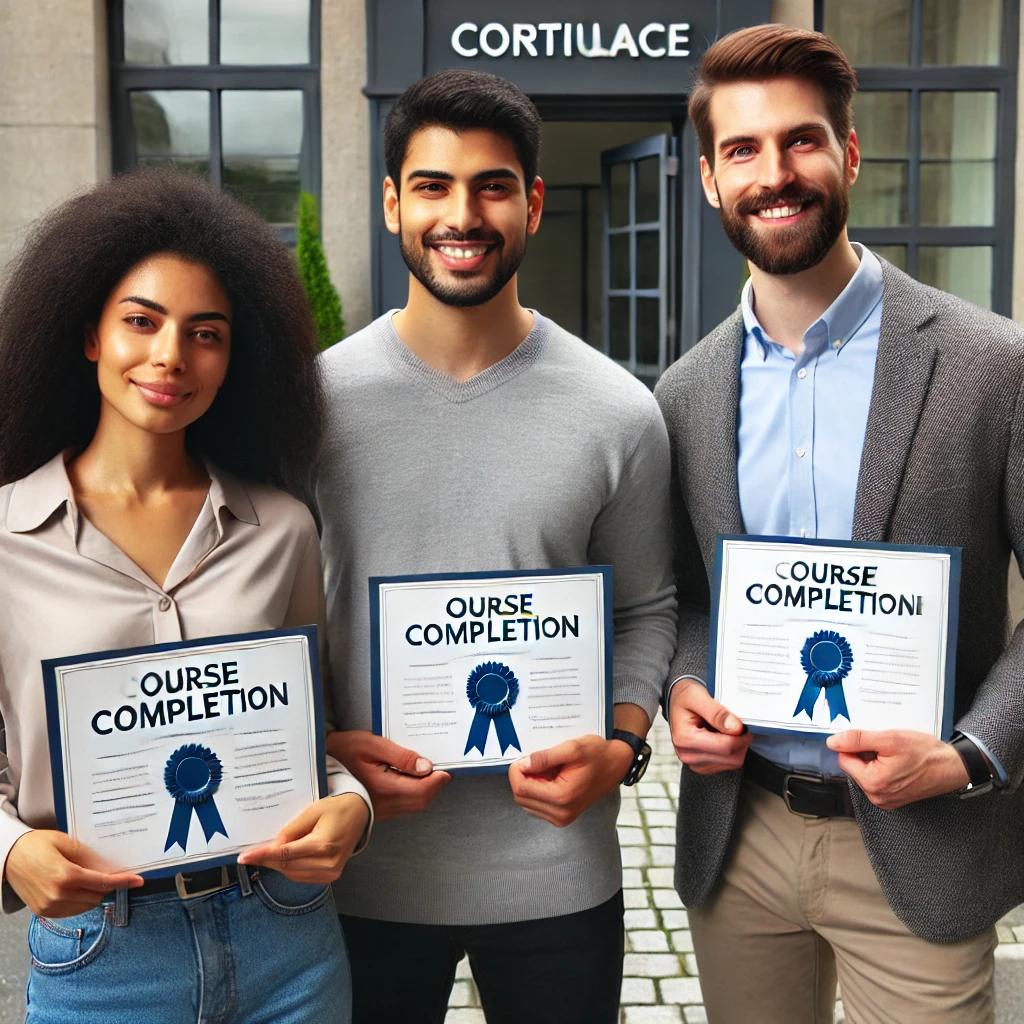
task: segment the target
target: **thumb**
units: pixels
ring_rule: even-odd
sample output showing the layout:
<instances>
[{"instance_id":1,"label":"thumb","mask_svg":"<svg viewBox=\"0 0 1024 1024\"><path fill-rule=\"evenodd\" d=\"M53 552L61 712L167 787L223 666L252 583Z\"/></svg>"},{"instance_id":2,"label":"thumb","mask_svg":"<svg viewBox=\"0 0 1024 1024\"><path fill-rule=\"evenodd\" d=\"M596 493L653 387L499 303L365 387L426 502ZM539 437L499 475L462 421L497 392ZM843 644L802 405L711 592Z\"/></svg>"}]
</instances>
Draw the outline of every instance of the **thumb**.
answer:
<instances>
[{"instance_id":1,"label":"thumb","mask_svg":"<svg viewBox=\"0 0 1024 1024\"><path fill-rule=\"evenodd\" d=\"M828 737L826 741L828 748L836 752L845 753L854 753L869 750L876 750L877 746L870 741L869 734L861 730L854 729L834 734Z\"/></svg>"},{"instance_id":2,"label":"thumb","mask_svg":"<svg viewBox=\"0 0 1024 1024\"><path fill-rule=\"evenodd\" d=\"M377 748L377 760L390 766L405 774L416 775L428 775L434 770L431 762L414 751L404 747L384 737L378 737L379 744Z\"/></svg>"},{"instance_id":3,"label":"thumb","mask_svg":"<svg viewBox=\"0 0 1024 1024\"><path fill-rule=\"evenodd\" d=\"M691 686L686 694L688 707L706 722L719 732L734 735L738 735L742 733L745 727L740 719L733 714L722 704L716 700L700 685Z\"/></svg>"},{"instance_id":4,"label":"thumb","mask_svg":"<svg viewBox=\"0 0 1024 1024\"><path fill-rule=\"evenodd\" d=\"M305 808L289 822L279 830L274 840L275 844L283 844L299 839L313 831L323 811L322 801L317 801Z\"/></svg>"}]
</instances>

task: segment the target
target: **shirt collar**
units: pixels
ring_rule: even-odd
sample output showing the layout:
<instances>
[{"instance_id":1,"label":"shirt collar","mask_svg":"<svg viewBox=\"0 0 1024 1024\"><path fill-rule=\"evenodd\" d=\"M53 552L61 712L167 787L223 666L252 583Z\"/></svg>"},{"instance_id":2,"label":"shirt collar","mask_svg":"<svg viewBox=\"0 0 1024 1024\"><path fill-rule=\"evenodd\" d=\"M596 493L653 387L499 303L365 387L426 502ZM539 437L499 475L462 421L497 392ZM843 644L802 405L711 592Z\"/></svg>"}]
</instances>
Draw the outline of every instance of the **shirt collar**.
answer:
<instances>
[{"instance_id":1,"label":"shirt collar","mask_svg":"<svg viewBox=\"0 0 1024 1024\"><path fill-rule=\"evenodd\" d=\"M7 528L14 533L28 532L37 528L49 519L59 507L66 505L72 517L72 526L77 526L77 512L65 464L68 452L60 452L43 465L14 484L7 512ZM227 509L236 519L256 527L260 523L247 488L238 478L206 461L205 466L211 481L209 495L213 510L219 515L221 509Z\"/></svg>"},{"instance_id":2,"label":"shirt collar","mask_svg":"<svg viewBox=\"0 0 1024 1024\"><path fill-rule=\"evenodd\" d=\"M854 337L882 299L882 273L880 261L872 252L860 243L852 242L852 246L859 256L859 267L844 289L818 320L809 327L804 335L805 353L828 344L837 354ZM755 338L759 344L763 359L767 357L772 340L762 327L754 311L753 280L748 278L741 295L741 307L745 333Z\"/></svg>"}]
</instances>

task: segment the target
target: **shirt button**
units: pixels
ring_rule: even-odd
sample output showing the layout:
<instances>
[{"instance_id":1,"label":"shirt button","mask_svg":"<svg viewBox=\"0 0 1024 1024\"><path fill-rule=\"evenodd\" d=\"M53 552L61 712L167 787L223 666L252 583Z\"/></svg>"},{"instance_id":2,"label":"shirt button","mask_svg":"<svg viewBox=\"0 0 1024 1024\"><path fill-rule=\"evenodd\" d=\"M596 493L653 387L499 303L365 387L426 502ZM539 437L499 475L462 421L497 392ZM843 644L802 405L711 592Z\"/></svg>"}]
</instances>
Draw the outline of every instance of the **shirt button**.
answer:
<instances>
[{"instance_id":1,"label":"shirt button","mask_svg":"<svg viewBox=\"0 0 1024 1024\"><path fill-rule=\"evenodd\" d=\"M795 453L798 458L804 458L806 454L806 449L803 447L798 447L795 449Z\"/></svg>"},{"instance_id":2,"label":"shirt button","mask_svg":"<svg viewBox=\"0 0 1024 1024\"><path fill-rule=\"evenodd\" d=\"M807 372L806 368L800 368L797 372L798 379L802 380L807 377Z\"/></svg>"},{"instance_id":3,"label":"shirt button","mask_svg":"<svg viewBox=\"0 0 1024 1024\"><path fill-rule=\"evenodd\" d=\"M161 612L165 612L169 610L171 606L171 600L166 597L162 597L158 603L158 607Z\"/></svg>"},{"instance_id":4,"label":"shirt button","mask_svg":"<svg viewBox=\"0 0 1024 1024\"><path fill-rule=\"evenodd\" d=\"M833 342L833 348L837 351L842 348L843 343L842 339L837 338Z\"/></svg>"}]
</instances>

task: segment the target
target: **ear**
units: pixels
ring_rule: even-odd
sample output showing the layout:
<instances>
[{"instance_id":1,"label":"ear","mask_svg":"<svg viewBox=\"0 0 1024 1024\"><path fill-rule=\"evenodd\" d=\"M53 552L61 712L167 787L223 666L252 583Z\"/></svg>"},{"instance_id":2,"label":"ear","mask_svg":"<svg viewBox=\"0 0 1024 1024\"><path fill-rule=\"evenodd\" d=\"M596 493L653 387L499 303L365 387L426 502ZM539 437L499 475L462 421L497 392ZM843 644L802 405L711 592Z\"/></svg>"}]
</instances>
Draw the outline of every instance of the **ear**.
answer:
<instances>
[{"instance_id":1,"label":"ear","mask_svg":"<svg viewBox=\"0 0 1024 1024\"><path fill-rule=\"evenodd\" d=\"M720 201L714 175L714 171L705 156L701 155L700 160L700 174L702 187L706 198L710 205L716 209L720 207Z\"/></svg>"},{"instance_id":2,"label":"ear","mask_svg":"<svg viewBox=\"0 0 1024 1024\"><path fill-rule=\"evenodd\" d=\"M528 195L528 209L527 234L532 236L538 231L541 220L545 188L543 180L538 176L534 180Z\"/></svg>"},{"instance_id":3,"label":"ear","mask_svg":"<svg viewBox=\"0 0 1024 1024\"><path fill-rule=\"evenodd\" d=\"M399 191L392 178L389 176L384 179L383 186L383 205L385 225L390 233L397 235L400 231Z\"/></svg>"},{"instance_id":4,"label":"ear","mask_svg":"<svg viewBox=\"0 0 1024 1024\"><path fill-rule=\"evenodd\" d=\"M859 140L855 130L851 129L849 138L846 149L846 171L848 183L852 185L858 179L861 159L860 160Z\"/></svg>"},{"instance_id":5,"label":"ear","mask_svg":"<svg viewBox=\"0 0 1024 1024\"><path fill-rule=\"evenodd\" d=\"M85 328L84 347L84 353L87 360L93 362L98 362L99 356L99 341L97 331L95 325L90 325Z\"/></svg>"}]
</instances>

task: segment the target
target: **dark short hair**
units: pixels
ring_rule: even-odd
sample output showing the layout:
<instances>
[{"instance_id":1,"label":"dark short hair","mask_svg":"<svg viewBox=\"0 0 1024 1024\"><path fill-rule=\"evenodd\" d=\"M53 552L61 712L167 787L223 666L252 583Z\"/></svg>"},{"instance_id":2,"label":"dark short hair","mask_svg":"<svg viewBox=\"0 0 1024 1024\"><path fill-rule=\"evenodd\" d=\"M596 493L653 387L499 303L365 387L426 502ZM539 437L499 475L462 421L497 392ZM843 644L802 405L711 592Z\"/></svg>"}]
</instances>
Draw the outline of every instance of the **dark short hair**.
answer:
<instances>
[{"instance_id":1,"label":"dark short hair","mask_svg":"<svg viewBox=\"0 0 1024 1024\"><path fill-rule=\"evenodd\" d=\"M387 172L399 190L401 169L410 137L419 129L430 126L439 126L458 132L474 129L485 129L506 137L513 143L524 173L525 188L530 189L538 173L541 133L541 118L534 104L526 94L510 81L491 74L469 69L447 69L417 81L400 96L389 113L384 128L384 152Z\"/></svg>"},{"instance_id":2,"label":"dark short hair","mask_svg":"<svg viewBox=\"0 0 1024 1024\"><path fill-rule=\"evenodd\" d=\"M86 446L96 429L100 404L95 368L84 356L85 328L96 324L110 292L131 268L157 253L172 253L212 270L232 304L231 356L226 378L209 410L186 430L189 449L240 476L283 487L302 497L308 494L322 428L323 402L312 317L290 252L274 236L266 223L253 211L198 177L155 167L122 175L71 198L36 222L22 251L10 266L0 304L0 483L26 476L64 448Z\"/></svg>"},{"instance_id":3,"label":"dark short hair","mask_svg":"<svg viewBox=\"0 0 1024 1024\"><path fill-rule=\"evenodd\" d=\"M719 39L706 51L699 65L688 107L690 117L698 137L701 154L714 166L714 133L710 115L711 99L715 86L742 81L761 81L784 77L800 78L816 84L823 93L831 125L840 143L845 145L853 124L853 97L857 87L856 74L842 50L832 39L821 33L779 24L764 24L738 30Z\"/></svg>"}]
</instances>

